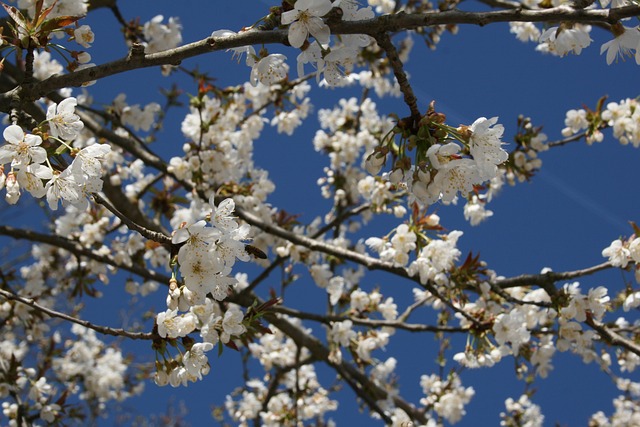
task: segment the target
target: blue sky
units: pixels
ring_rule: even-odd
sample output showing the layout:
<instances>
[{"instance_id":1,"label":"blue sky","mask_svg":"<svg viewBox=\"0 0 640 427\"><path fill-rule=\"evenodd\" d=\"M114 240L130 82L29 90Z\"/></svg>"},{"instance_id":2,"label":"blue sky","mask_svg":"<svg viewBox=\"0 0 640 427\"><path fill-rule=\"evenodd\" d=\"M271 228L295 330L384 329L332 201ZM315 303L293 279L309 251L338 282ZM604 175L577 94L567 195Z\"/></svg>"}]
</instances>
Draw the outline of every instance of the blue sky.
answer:
<instances>
[{"instance_id":1,"label":"blue sky","mask_svg":"<svg viewBox=\"0 0 640 427\"><path fill-rule=\"evenodd\" d=\"M604 261L599 252L615 238L632 233L626 220L640 221L634 184L638 182L640 153L632 147L624 147L608 135L604 142L590 147L581 142L542 153L543 169L532 182L506 188L489 206L495 216L474 229L463 220L462 206L438 208L444 227L465 231L459 245L464 253L473 250L494 269L505 276L538 272L545 266L560 271L586 267ZM592 46L578 56L559 58L535 52L533 44L523 44L508 32L507 23L481 27L462 26L457 36L445 35L435 53L417 41L406 68L423 112L432 99L451 125L470 124L477 118L499 116L506 129L505 140L512 138L518 114L532 117L534 125L543 125L550 141L560 138L565 112L570 108L593 107L600 96L608 95L610 102L638 95L638 67L632 59L608 66L598 47L612 36L594 29ZM302 220L311 220L328 207L315 184L328 160L316 154L310 141L318 124L314 114L291 138L268 131L256 145L256 163L269 171L277 189L270 201L279 208L303 214ZM541 405L548 424L585 425L589 416L597 410L612 413L611 398L618 394L610 380L595 366L584 366L573 355L557 354L551 376L534 384L538 391L532 401ZM239 0L232 2L201 2L189 1L120 2L126 20L139 16L142 23L159 14L181 17L184 43L202 39L218 28L236 30L253 23L279 2ZM187 419L195 426L208 419L211 405L224 403L224 396L241 383L239 357L227 349L221 358L211 357L212 370L203 382L179 389L157 388L149 382L147 394L124 405L141 414L162 413L170 397L186 402L189 412ZM512 358L489 370L465 371L462 375L463 384L475 387L476 394L459 426L496 425L506 397L518 398L525 385L514 379ZM380 357L394 356L400 360L398 373L402 391L416 404L420 398L419 375L435 372L436 347L432 336L401 333ZM157 70L145 70L104 79L91 89L97 102L108 104L118 92L126 92L129 103L162 102L157 89L173 80L163 80ZM103 9L87 20L97 36L91 53L97 63L125 56L126 50L111 13ZM184 62L187 67L199 63L201 70L210 72L221 86L240 84L250 75L248 67L231 61L231 53L219 52ZM180 154L183 140L180 131L181 112L173 112L153 148L167 157ZM360 414L351 392L340 393L340 409L332 418L340 425L368 422L368 416ZM398 283L387 275L371 275L373 281L380 284L384 293L405 301L411 298L410 285ZM94 315L105 322L122 309L115 282L104 290L105 300L95 307L109 308ZM623 284L619 271L582 279L583 289L603 285L618 290ZM315 111L332 106L349 91L313 89ZM311 281L294 286L288 301L314 311L313 299L308 298ZM406 107L397 99L378 101L380 113L407 113ZM127 348L143 360L152 360L153 354L148 343L136 343ZM269 51L287 54L292 70L297 51L283 46L272 46ZM162 290L152 300L160 312L164 295ZM455 340L451 356L465 344ZM304 206L300 206L300 193L305 194ZM195 92L194 86L186 86L185 92ZM389 228L381 228L376 235L385 234ZM290 160L283 168L282 156Z\"/></svg>"}]
</instances>

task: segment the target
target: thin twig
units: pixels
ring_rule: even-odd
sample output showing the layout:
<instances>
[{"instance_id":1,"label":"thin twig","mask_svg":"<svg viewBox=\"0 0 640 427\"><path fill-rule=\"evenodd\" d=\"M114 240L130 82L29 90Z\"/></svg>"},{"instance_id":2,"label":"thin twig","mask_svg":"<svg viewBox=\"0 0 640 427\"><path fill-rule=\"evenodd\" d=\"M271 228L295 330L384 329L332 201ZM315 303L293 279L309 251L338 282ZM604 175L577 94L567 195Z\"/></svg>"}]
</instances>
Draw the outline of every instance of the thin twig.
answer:
<instances>
[{"instance_id":1,"label":"thin twig","mask_svg":"<svg viewBox=\"0 0 640 427\"><path fill-rule=\"evenodd\" d=\"M31 241L38 242L61 248L79 257L83 256L94 260L135 274L148 280L152 280L161 283L168 284L170 280L168 276L158 273L151 269L135 265L126 265L116 261L110 256L102 254L92 249L84 247L78 242L59 236L44 234L29 230L17 229L12 227L0 225L0 235L5 235L17 239L25 239Z\"/></svg>"},{"instance_id":2,"label":"thin twig","mask_svg":"<svg viewBox=\"0 0 640 427\"><path fill-rule=\"evenodd\" d=\"M389 35L387 32L381 32L375 36L378 45L385 51L401 91L404 97L404 101L410 109L412 119L415 125L420 120L421 114L417 104L417 99L409 82L405 72L403 63L399 58L397 50L393 44Z\"/></svg>"},{"instance_id":3,"label":"thin twig","mask_svg":"<svg viewBox=\"0 0 640 427\"><path fill-rule=\"evenodd\" d=\"M467 333L471 329L460 327L446 327L422 324L411 324L396 320L385 320L367 319L349 316L323 314L323 315L305 312L281 306L275 306L270 310L301 319L314 321L328 325L333 322L337 322L350 321L354 324L373 328L388 327L405 330L411 332L435 332L458 333Z\"/></svg>"},{"instance_id":4,"label":"thin twig","mask_svg":"<svg viewBox=\"0 0 640 427\"><path fill-rule=\"evenodd\" d=\"M640 356L640 346L634 342L623 337L594 319L590 316L587 316L585 323L595 330L600 334L602 338L612 345L617 346L623 347L635 354Z\"/></svg>"},{"instance_id":5,"label":"thin twig","mask_svg":"<svg viewBox=\"0 0 640 427\"><path fill-rule=\"evenodd\" d=\"M171 237L165 235L161 233L150 230L136 223L121 212L99 193L93 193L92 195L96 202L104 206L117 217L131 230L137 232L147 239L166 245L171 245Z\"/></svg>"},{"instance_id":6,"label":"thin twig","mask_svg":"<svg viewBox=\"0 0 640 427\"><path fill-rule=\"evenodd\" d=\"M152 340L160 338L159 335L153 333L131 332L123 329L107 327L94 324L85 320L76 318L71 316L48 308L36 303L34 299L26 298L5 290L0 289L0 295L9 300L13 300L29 306L49 316L58 318L86 327L104 335L119 336L137 340Z\"/></svg>"},{"instance_id":7,"label":"thin twig","mask_svg":"<svg viewBox=\"0 0 640 427\"><path fill-rule=\"evenodd\" d=\"M569 280L584 276L593 274L600 271L608 269L613 267L610 262L604 262L604 263L583 269L563 272L555 272L551 271L546 273L536 274L525 274L509 278L496 280L494 283L500 288L504 289L522 286L531 286L535 285L545 289L556 282L565 280Z\"/></svg>"}]
</instances>

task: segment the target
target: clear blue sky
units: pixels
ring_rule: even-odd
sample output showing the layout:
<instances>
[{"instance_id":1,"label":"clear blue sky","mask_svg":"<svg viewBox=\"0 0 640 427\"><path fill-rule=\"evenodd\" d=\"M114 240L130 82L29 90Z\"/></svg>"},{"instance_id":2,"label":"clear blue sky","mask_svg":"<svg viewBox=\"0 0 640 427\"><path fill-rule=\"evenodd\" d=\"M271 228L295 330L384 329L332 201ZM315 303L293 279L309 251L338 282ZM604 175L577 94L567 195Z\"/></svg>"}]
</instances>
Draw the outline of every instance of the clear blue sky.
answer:
<instances>
[{"instance_id":1,"label":"clear blue sky","mask_svg":"<svg viewBox=\"0 0 640 427\"><path fill-rule=\"evenodd\" d=\"M532 182L504 189L501 195L489 205L495 216L474 229L467 225L462 216L462 206L439 209L444 227L465 230L460 242L461 250L479 252L489 266L505 276L538 272L544 266L560 271L580 268L602 262L600 251L618 236L631 234L626 220L640 221L634 185L640 177L639 152L631 147L623 147L607 135L604 143L588 147L582 142L543 153L543 170ZM470 124L479 116L499 116L508 142L513 135L518 114L532 117L535 125L543 125L550 140L559 138L566 110L586 105L592 108L601 95L609 95L611 102L638 95L638 67L633 60L607 66L598 49L611 35L594 29L592 46L579 55L561 59L536 53L533 44L524 45L508 32L507 23L483 27L462 26L457 36L446 35L435 53L416 40L407 68L422 111L432 99L452 124ZM315 154L311 141L318 121L313 114L292 138L266 131L264 139L256 143L256 163L267 169L278 187L271 201L276 207L303 214L303 221L323 214L327 206L315 183L328 159ZM612 413L611 399L619 393L597 366L584 366L573 355L557 354L550 378L538 381L534 402L541 405L547 424L585 425L588 417L598 410ZM126 20L139 16L143 23L157 14L182 18L184 43L202 39L218 28L238 30L268 13L268 7L279 2L241 0L225 2L163 1L148 2L120 2ZM212 371L204 381L185 388L157 388L150 382L144 396L124 404L138 414L160 413L170 398L185 402L189 410L187 418L193 425L208 425L210 404L223 404L225 395L241 383L239 357L227 349L221 358L211 357ZM467 409L467 415L457 426L496 425L506 397L518 398L525 385L514 379L512 358L507 358L495 369L463 372L463 384L475 387L476 395ZM402 391L416 404L420 398L419 375L435 372L436 345L431 335L398 334L381 358L392 355L400 360L398 373ZM159 77L159 72L147 70L105 79L91 89L97 102L108 104L119 91L126 92L128 103L162 102L157 90L171 81ZM87 20L97 36L91 52L96 62L119 58L127 53L110 12L102 9ZM221 86L239 84L249 77L249 69L230 60L231 53L218 52L184 62L187 67L198 63L201 70L210 72ZM181 154L180 114L174 112L154 148L167 157ZM367 424L369 418L360 414L350 391L340 394L340 409L331 417L340 425ZM381 284L383 292L408 302L411 285L398 283L386 275L375 275L371 279ZM615 290L623 285L620 273L610 273L582 279L583 290L603 284ZM105 323L120 309L116 282L104 290L110 311L94 314ZM344 92L313 89L315 110L333 106ZM396 99L379 102L379 112L407 114L406 107ZM151 360L154 354L146 342L126 346L142 360ZM312 282L298 284L287 298L308 298ZM269 50L286 54L294 71L295 49L272 45ZM164 291L160 291L153 302L162 311ZM464 343L455 341L450 356L462 350ZM311 311L315 309L311 299L300 303ZM290 156L286 166L281 165L283 152ZM306 195L304 206L299 204L301 191ZM194 86L186 86L185 92L196 92Z\"/></svg>"}]
</instances>

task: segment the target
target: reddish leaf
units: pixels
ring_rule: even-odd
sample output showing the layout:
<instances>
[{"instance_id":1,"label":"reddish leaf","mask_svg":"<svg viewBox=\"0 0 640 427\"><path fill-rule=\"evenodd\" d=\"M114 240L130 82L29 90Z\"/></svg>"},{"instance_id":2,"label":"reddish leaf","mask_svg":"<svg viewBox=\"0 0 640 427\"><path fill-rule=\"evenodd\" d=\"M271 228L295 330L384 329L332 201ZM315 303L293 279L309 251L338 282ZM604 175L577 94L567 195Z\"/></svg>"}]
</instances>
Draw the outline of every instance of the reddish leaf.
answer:
<instances>
[{"instance_id":1,"label":"reddish leaf","mask_svg":"<svg viewBox=\"0 0 640 427\"><path fill-rule=\"evenodd\" d=\"M6 10L8 14L18 26L19 26L26 29L28 28L28 24L26 20L19 10L17 8L1 3L5 10Z\"/></svg>"},{"instance_id":2,"label":"reddish leaf","mask_svg":"<svg viewBox=\"0 0 640 427\"><path fill-rule=\"evenodd\" d=\"M230 340L226 343L225 344L226 346L237 351L239 351L238 347L237 346L233 340Z\"/></svg>"},{"instance_id":3,"label":"reddish leaf","mask_svg":"<svg viewBox=\"0 0 640 427\"><path fill-rule=\"evenodd\" d=\"M59 16L46 21L42 23L41 32L48 33L55 30L62 28L74 23L81 18L80 16L76 17L72 16Z\"/></svg>"}]
</instances>

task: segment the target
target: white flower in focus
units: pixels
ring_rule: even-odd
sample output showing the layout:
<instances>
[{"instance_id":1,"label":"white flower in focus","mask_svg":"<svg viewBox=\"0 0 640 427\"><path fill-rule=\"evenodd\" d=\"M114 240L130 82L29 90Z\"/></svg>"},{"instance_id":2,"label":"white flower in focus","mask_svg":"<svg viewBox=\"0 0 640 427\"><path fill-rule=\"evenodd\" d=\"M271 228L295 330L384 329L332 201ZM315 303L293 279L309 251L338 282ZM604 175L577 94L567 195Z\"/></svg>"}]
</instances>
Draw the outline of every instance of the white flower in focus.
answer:
<instances>
[{"instance_id":1,"label":"white flower in focus","mask_svg":"<svg viewBox=\"0 0 640 427\"><path fill-rule=\"evenodd\" d=\"M640 32L637 27L631 28L619 26L618 28L622 31L622 33L609 42L604 43L601 47L600 54L607 52L606 57L607 64L611 65L617 58L619 54L621 57L628 56L632 56L631 52L635 50L635 57L636 63L640 65Z\"/></svg>"},{"instance_id":2,"label":"white flower in focus","mask_svg":"<svg viewBox=\"0 0 640 427\"><path fill-rule=\"evenodd\" d=\"M40 198L45 195L46 191L42 180L47 180L52 178L54 176L50 168L40 164L32 164L24 168L22 168L17 171L16 177L21 188L26 189L33 197Z\"/></svg>"},{"instance_id":3,"label":"white flower in focus","mask_svg":"<svg viewBox=\"0 0 640 427\"><path fill-rule=\"evenodd\" d=\"M612 266L617 267L626 268L628 263L630 254L629 249L625 248L621 239L617 239L612 242L610 246L606 248L602 251L602 256L608 258Z\"/></svg>"},{"instance_id":4,"label":"white flower in focus","mask_svg":"<svg viewBox=\"0 0 640 427\"><path fill-rule=\"evenodd\" d=\"M204 296L206 293L205 288L208 284L213 282L213 277L220 272L222 266L215 257L209 256L209 252L194 251L190 251L187 256L183 256L183 258L180 262L180 272L185 281L185 286L197 294Z\"/></svg>"},{"instance_id":5,"label":"white flower in focus","mask_svg":"<svg viewBox=\"0 0 640 427\"><path fill-rule=\"evenodd\" d=\"M60 199L71 204L76 204L80 202L83 195L82 192L82 185L84 181L83 177L74 169L73 164L60 173L54 173L53 177L46 183L45 188L47 193L46 196L50 209L57 210L58 206L58 202Z\"/></svg>"},{"instance_id":6,"label":"white flower in focus","mask_svg":"<svg viewBox=\"0 0 640 427\"><path fill-rule=\"evenodd\" d=\"M288 40L292 47L298 48L303 45L309 34L315 38L319 43L324 44L329 43L330 32L329 28L322 19L333 7L331 0L297 0L294 5L294 9L281 14L281 23L284 25L290 25L288 33Z\"/></svg>"},{"instance_id":7,"label":"white flower in focus","mask_svg":"<svg viewBox=\"0 0 640 427\"><path fill-rule=\"evenodd\" d=\"M560 27L552 27L544 31L540 36L539 41L542 45L546 44L548 51L562 57L571 52L577 55L581 53L582 49L588 47L592 41L589 35L591 28L589 25L574 24L572 28Z\"/></svg>"},{"instance_id":8,"label":"white flower in focus","mask_svg":"<svg viewBox=\"0 0 640 427\"><path fill-rule=\"evenodd\" d=\"M224 344L230 341L231 336L239 336L246 331L246 327L242 323L244 316L240 308L236 305L230 305L227 311L224 316L222 323L223 332L222 333L220 339Z\"/></svg>"},{"instance_id":9,"label":"white flower in focus","mask_svg":"<svg viewBox=\"0 0 640 427\"><path fill-rule=\"evenodd\" d=\"M91 46L90 44L94 42L95 36L91 29L89 25L83 25L74 29L74 37L76 42L82 46L86 48L90 48Z\"/></svg>"},{"instance_id":10,"label":"white flower in focus","mask_svg":"<svg viewBox=\"0 0 640 427\"><path fill-rule=\"evenodd\" d=\"M501 346L510 343L514 353L517 354L519 347L530 340L530 333L526 326L526 320L521 310L516 308L508 313L498 315L493 327L496 342Z\"/></svg>"},{"instance_id":11,"label":"white flower in focus","mask_svg":"<svg viewBox=\"0 0 640 427\"><path fill-rule=\"evenodd\" d=\"M318 68L323 70L324 74L324 78L327 84L332 87L338 87L346 85L351 81L348 77L352 70L358 55L358 51L354 48L343 45L332 49L330 53L324 57L323 62L319 64Z\"/></svg>"},{"instance_id":12,"label":"white flower in focus","mask_svg":"<svg viewBox=\"0 0 640 427\"><path fill-rule=\"evenodd\" d=\"M212 195L209 199L209 204L212 209L211 218L211 222L213 226L224 232L229 232L238 228L238 224L235 220L235 217L232 215L235 209L235 203L232 198L228 198L220 202L220 203L216 208L215 201L215 195Z\"/></svg>"},{"instance_id":13,"label":"white flower in focus","mask_svg":"<svg viewBox=\"0 0 640 427\"><path fill-rule=\"evenodd\" d=\"M436 169L441 169L453 159L456 158L460 150L460 146L457 144L452 142L444 145L439 144L435 144L428 148L427 153L426 153L429 159L432 166Z\"/></svg>"},{"instance_id":14,"label":"white flower in focus","mask_svg":"<svg viewBox=\"0 0 640 427\"><path fill-rule=\"evenodd\" d=\"M190 350L185 353L182 360L183 364L189 375L194 376L200 379L205 371L208 372L208 359L205 353L209 351L213 348L213 344L207 342L203 343L194 343Z\"/></svg>"},{"instance_id":15,"label":"white flower in focus","mask_svg":"<svg viewBox=\"0 0 640 427\"><path fill-rule=\"evenodd\" d=\"M74 161L84 174L88 175L90 177L102 177L102 166L101 161L105 161L105 156L111 152L111 146L108 144L93 144L84 148L77 153Z\"/></svg>"},{"instance_id":16,"label":"white flower in focus","mask_svg":"<svg viewBox=\"0 0 640 427\"><path fill-rule=\"evenodd\" d=\"M312 44L306 49L300 52L296 59L297 63L297 71L300 78L304 76L304 65L308 63L312 63L316 69L316 75L318 82L320 78L320 75L324 68L324 61L322 57L322 47L316 43Z\"/></svg>"},{"instance_id":17,"label":"white flower in focus","mask_svg":"<svg viewBox=\"0 0 640 427\"><path fill-rule=\"evenodd\" d=\"M50 134L54 137L59 137L68 141L74 139L80 132L83 129L84 125L79 116L75 114L75 106L78 104L76 98L70 97L62 101L58 104L53 104L48 107L46 118L50 126Z\"/></svg>"},{"instance_id":18,"label":"white flower in focus","mask_svg":"<svg viewBox=\"0 0 640 427\"><path fill-rule=\"evenodd\" d=\"M192 225L176 230L172 238L172 243L175 244L186 242L180 249L178 255L178 262L182 264L187 262L190 256L196 256L205 257L212 245L219 236L219 231L211 227L206 227L206 221L201 220Z\"/></svg>"},{"instance_id":19,"label":"white flower in focus","mask_svg":"<svg viewBox=\"0 0 640 427\"><path fill-rule=\"evenodd\" d=\"M287 56L280 54L270 54L252 65L252 68L250 76L250 81L253 86L257 86L258 82L259 82L267 86L278 82L284 79L287 75L289 67L285 61Z\"/></svg>"},{"instance_id":20,"label":"white flower in focus","mask_svg":"<svg viewBox=\"0 0 640 427\"><path fill-rule=\"evenodd\" d=\"M252 66L255 62L253 56L255 56L255 49L251 46L244 46L235 48L228 49L234 52L233 53L232 58L236 58L239 62L243 54L247 53L246 64L248 66ZM216 30L217 31L212 32L211 37L227 38L228 37L236 36L238 33L226 29Z\"/></svg>"},{"instance_id":21,"label":"white flower in focus","mask_svg":"<svg viewBox=\"0 0 640 427\"><path fill-rule=\"evenodd\" d=\"M457 196L458 192L466 194L472 191L474 184L478 184L482 182L476 162L470 159L454 159L439 170L429 187L429 191L434 194L440 193L442 201L446 203L452 202Z\"/></svg>"},{"instance_id":22,"label":"white flower in focus","mask_svg":"<svg viewBox=\"0 0 640 427\"><path fill-rule=\"evenodd\" d=\"M39 136L30 134L25 134L21 127L17 125L10 125L4 130L3 134L4 138L8 144L3 145L0 149L0 165L11 161L11 167L25 167L32 163L42 163L47 159L47 154L44 148L40 147L42 140Z\"/></svg>"},{"instance_id":23,"label":"white flower in focus","mask_svg":"<svg viewBox=\"0 0 640 427\"><path fill-rule=\"evenodd\" d=\"M500 139L504 133L504 128L501 124L496 125L498 118L496 117L489 119L482 117L474 122L470 127L471 134L469 142L470 153L477 165L480 175L480 179L487 180L494 178L497 174L497 165L501 164L507 160L509 156L507 152L500 147L504 144Z\"/></svg>"},{"instance_id":24,"label":"white flower in focus","mask_svg":"<svg viewBox=\"0 0 640 427\"><path fill-rule=\"evenodd\" d=\"M177 309L172 310L168 310L157 315L156 319L156 323L158 327L158 334L162 337L174 338L186 336L196 328L195 317L192 313L187 313L181 316L177 315Z\"/></svg>"}]
</instances>

